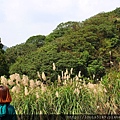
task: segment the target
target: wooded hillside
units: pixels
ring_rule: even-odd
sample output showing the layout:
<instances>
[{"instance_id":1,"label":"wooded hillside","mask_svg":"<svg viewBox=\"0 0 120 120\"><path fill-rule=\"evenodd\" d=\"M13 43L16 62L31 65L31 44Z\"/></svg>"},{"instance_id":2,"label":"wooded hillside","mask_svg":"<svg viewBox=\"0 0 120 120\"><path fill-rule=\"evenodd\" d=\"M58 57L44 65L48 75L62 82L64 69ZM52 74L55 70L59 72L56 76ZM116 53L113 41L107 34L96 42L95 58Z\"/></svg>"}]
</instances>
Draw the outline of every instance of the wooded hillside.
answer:
<instances>
[{"instance_id":1,"label":"wooded hillside","mask_svg":"<svg viewBox=\"0 0 120 120\"><path fill-rule=\"evenodd\" d=\"M3 54L5 58L6 62L4 66L5 71L3 73L3 68L1 67L3 64L0 65L0 71L1 75L7 75L15 73L18 73L22 75L24 74L29 76L29 78L37 78L37 70L41 73L44 71L50 81L57 79L58 74L61 74L61 71L64 70L68 69L69 72L72 67L73 69L73 76L77 74L80 70L83 77L91 77L95 74L95 79L99 79L107 73L111 69L117 71L119 70L120 56L120 8L116 8L115 10L105 13L100 13L87 19L86 20L81 22L69 21L65 23L61 23L48 35L47 36L41 35L32 36L25 42L7 49ZM56 73L52 68L52 64L55 63L56 67ZM1 59L3 59L1 55Z\"/></svg>"}]
</instances>

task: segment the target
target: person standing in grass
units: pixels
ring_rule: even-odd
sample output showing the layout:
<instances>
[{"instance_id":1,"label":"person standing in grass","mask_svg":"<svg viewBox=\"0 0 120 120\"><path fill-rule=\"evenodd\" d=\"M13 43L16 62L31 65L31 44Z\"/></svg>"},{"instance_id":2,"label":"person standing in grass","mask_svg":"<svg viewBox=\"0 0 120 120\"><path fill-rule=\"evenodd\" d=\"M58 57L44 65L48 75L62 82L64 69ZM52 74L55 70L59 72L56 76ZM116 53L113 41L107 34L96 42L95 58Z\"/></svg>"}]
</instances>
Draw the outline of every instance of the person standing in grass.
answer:
<instances>
[{"instance_id":1,"label":"person standing in grass","mask_svg":"<svg viewBox=\"0 0 120 120\"><path fill-rule=\"evenodd\" d=\"M0 85L0 120L18 120L17 117L14 107L11 105L10 104L12 100L9 90L10 89L6 86Z\"/></svg>"}]
</instances>

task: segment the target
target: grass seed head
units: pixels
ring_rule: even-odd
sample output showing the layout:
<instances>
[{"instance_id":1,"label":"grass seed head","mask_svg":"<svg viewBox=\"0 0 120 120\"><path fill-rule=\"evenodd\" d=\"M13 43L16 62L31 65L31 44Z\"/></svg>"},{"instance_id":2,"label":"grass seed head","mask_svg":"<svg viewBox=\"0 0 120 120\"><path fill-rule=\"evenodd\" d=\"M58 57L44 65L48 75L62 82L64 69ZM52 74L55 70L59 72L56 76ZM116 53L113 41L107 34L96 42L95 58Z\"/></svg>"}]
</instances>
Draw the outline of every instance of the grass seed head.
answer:
<instances>
[{"instance_id":1,"label":"grass seed head","mask_svg":"<svg viewBox=\"0 0 120 120\"><path fill-rule=\"evenodd\" d=\"M7 85L8 81L7 80L4 76L1 76L1 84L6 85Z\"/></svg>"},{"instance_id":2,"label":"grass seed head","mask_svg":"<svg viewBox=\"0 0 120 120\"><path fill-rule=\"evenodd\" d=\"M10 80L13 80L11 81L15 80L15 74L11 74L13 75L10 75Z\"/></svg>"},{"instance_id":3,"label":"grass seed head","mask_svg":"<svg viewBox=\"0 0 120 120\"><path fill-rule=\"evenodd\" d=\"M21 81L20 75L16 73L15 74L16 84L19 84Z\"/></svg>"},{"instance_id":4,"label":"grass seed head","mask_svg":"<svg viewBox=\"0 0 120 120\"><path fill-rule=\"evenodd\" d=\"M42 111L40 109L40 115L42 115Z\"/></svg>"},{"instance_id":5,"label":"grass seed head","mask_svg":"<svg viewBox=\"0 0 120 120\"><path fill-rule=\"evenodd\" d=\"M47 88L42 84L44 83L41 83L41 87L42 93L46 92Z\"/></svg>"},{"instance_id":6,"label":"grass seed head","mask_svg":"<svg viewBox=\"0 0 120 120\"><path fill-rule=\"evenodd\" d=\"M105 87L103 90L106 94L107 92L106 88Z\"/></svg>"},{"instance_id":7,"label":"grass seed head","mask_svg":"<svg viewBox=\"0 0 120 120\"><path fill-rule=\"evenodd\" d=\"M44 72L42 72L42 78L45 82L46 81L46 77Z\"/></svg>"},{"instance_id":8,"label":"grass seed head","mask_svg":"<svg viewBox=\"0 0 120 120\"><path fill-rule=\"evenodd\" d=\"M101 108L99 107L101 106L97 106L97 109Z\"/></svg>"},{"instance_id":9,"label":"grass seed head","mask_svg":"<svg viewBox=\"0 0 120 120\"><path fill-rule=\"evenodd\" d=\"M79 71L78 76L80 79L81 75L81 71Z\"/></svg>"},{"instance_id":10,"label":"grass seed head","mask_svg":"<svg viewBox=\"0 0 120 120\"><path fill-rule=\"evenodd\" d=\"M73 93L77 95L81 94L80 93L80 90L77 88L76 87Z\"/></svg>"},{"instance_id":11,"label":"grass seed head","mask_svg":"<svg viewBox=\"0 0 120 120\"><path fill-rule=\"evenodd\" d=\"M29 82L28 76L24 75L23 76L22 82L24 86L28 86L28 80Z\"/></svg>"},{"instance_id":12,"label":"grass seed head","mask_svg":"<svg viewBox=\"0 0 120 120\"><path fill-rule=\"evenodd\" d=\"M41 84L41 82L40 81L36 81L35 85L36 84L38 86L42 85Z\"/></svg>"},{"instance_id":13,"label":"grass seed head","mask_svg":"<svg viewBox=\"0 0 120 120\"><path fill-rule=\"evenodd\" d=\"M39 96L38 92L36 92L36 93L36 97L38 100Z\"/></svg>"},{"instance_id":14,"label":"grass seed head","mask_svg":"<svg viewBox=\"0 0 120 120\"><path fill-rule=\"evenodd\" d=\"M67 75L68 74L68 70L67 68L65 74Z\"/></svg>"},{"instance_id":15,"label":"grass seed head","mask_svg":"<svg viewBox=\"0 0 120 120\"><path fill-rule=\"evenodd\" d=\"M20 86L13 86L11 90L13 93L19 93L20 91Z\"/></svg>"},{"instance_id":16,"label":"grass seed head","mask_svg":"<svg viewBox=\"0 0 120 120\"><path fill-rule=\"evenodd\" d=\"M63 85L67 85L66 78L63 83Z\"/></svg>"},{"instance_id":17,"label":"grass seed head","mask_svg":"<svg viewBox=\"0 0 120 120\"><path fill-rule=\"evenodd\" d=\"M15 81L14 83L13 80L9 79L8 82L9 85L11 86L15 85Z\"/></svg>"},{"instance_id":18,"label":"grass seed head","mask_svg":"<svg viewBox=\"0 0 120 120\"><path fill-rule=\"evenodd\" d=\"M55 63L53 63L53 69L55 72L56 68Z\"/></svg>"},{"instance_id":19,"label":"grass seed head","mask_svg":"<svg viewBox=\"0 0 120 120\"><path fill-rule=\"evenodd\" d=\"M30 84L30 88L34 89L36 85L35 84L34 80L29 80Z\"/></svg>"},{"instance_id":20,"label":"grass seed head","mask_svg":"<svg viewBox=\"0 0 120 120\"><path fill-rule=\"evenodd\" d=\"M40 79L41 79L41 76L38 70L37 73L37 74Z\"/></svg>"},{"instance_id":21,"label":"grass seed head","mask_svg":"<svg viewBox=\"0 0 120 120\"><path fill-rule=\"evenodd\" d=\"M14 94L16 91L16 86L13 86L11 90Z\"/></svg>"},{"instance_id":22,"label":"grass seed head","mask_svg":"<svg viewBox=\"0 0 120 120\"><path fill-rule=\"evenodd\" d=\"M79 78L76 74L75 79L77 82L79 79Z\"/></svg>"},{"instance_id":23,"label":"grass seed head","mask_svg":"<svg viewBox=\"0 0 120 120\"><path fill-rule=\"evenodd\" d=\"M93 74L93 81L95 78L95 74Z\"/></svg>"},{"instance_id":24,"label":"grass seed head","mask_svg":"<svg viewBox=\"0 0 120 120\"><path fill-rule=\"evenodd\" d=\"M58 77L58 83L61 83L61 78L59 74Z\"/></svg>"},{"instance_id":25,"label":"grass seed head","mask_svg":"<svg viewBox=\"0 0 120 120\"><path fill-rule=\"evenodd\" d=\"M71 68L70 73L71 75L73 72L73 68Z\"/></svg>"},{"instance_id":26,"label":"grass seed head","mask_svg":"<svg viewBox=\"0 0 120 120\"><path fill-rule=\"evenodd\" d=\"M67 80L71 79L70 78L69 74L68 76L67 74Z\"/></svg>"},{"instance_id":27,"label":"grass seed head","mask_svg":"<svg viewBox=\"0 0 120 120\"><path fill-rule=\"evenodd\" d=\"M95 94L97 94L97 91L95 87L93 90L94 95Z\"/></svg>"},{"instance_id":28,"label":"grass seed head","mask_svg":"<svg viewBox=\"0 0 120 120\"><path fill-rule=\"evenodd\" d=\"M87 86L89 89L93 89L97 86L96 85L89 82L87 85Z\"/></svg>"},{"instance_id":29,"label":"grass seed head","mask_svg":"<svg viewBox=\"0 0 120 120\"><path fill-rule=\"evenodd\" d=\"M28 89L25 85L25 91L24 92L25 96L29 95Z\"/></svg>"},{"instance_id":30,"label":"grass seed head","mask_svg":"<svg viewBox=\"0 0 120 120\"><path fill-rule=\"evenodd\" d=\"M58 99L59 95L59 94L57 90L55 94Z\"/></svg>"}]
</instances>

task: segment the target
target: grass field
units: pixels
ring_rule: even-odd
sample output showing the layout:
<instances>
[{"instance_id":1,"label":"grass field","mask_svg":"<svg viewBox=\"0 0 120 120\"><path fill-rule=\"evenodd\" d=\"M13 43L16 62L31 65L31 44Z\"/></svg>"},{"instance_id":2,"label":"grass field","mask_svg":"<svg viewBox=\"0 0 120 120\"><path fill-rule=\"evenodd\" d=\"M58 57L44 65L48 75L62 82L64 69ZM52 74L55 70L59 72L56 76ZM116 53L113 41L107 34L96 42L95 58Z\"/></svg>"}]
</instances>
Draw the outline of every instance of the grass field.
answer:
<instances>
[{"instance_id":1,"label":"grass field","mask_svg":"<svg viewBox=\"0 0 120 120\"><path fill-rule=\"evenodd\" d=\"M3 84L9 86L12 98L12 100L11 104L15 107L17 115L18 114L120 114L120 73L118 72L111 72L102 78L101 79L97 84L93 84L92 80L88 78L82 78L80 74L80 73L73 78L69 77L71 73L66 72L62 74L65 76L59 75L58 77L58 81L57 79L55 83L45 84L40 80L30 80L27 78L29 77L24 75L20 76L20 75L16 73L12 75L11 74L9 79L7 79L3 76L1 76L1 84ZM41 76L38 72L38 77L45 81L46 81L46 77L43 72Z\"/></svg>"}]
</instances>

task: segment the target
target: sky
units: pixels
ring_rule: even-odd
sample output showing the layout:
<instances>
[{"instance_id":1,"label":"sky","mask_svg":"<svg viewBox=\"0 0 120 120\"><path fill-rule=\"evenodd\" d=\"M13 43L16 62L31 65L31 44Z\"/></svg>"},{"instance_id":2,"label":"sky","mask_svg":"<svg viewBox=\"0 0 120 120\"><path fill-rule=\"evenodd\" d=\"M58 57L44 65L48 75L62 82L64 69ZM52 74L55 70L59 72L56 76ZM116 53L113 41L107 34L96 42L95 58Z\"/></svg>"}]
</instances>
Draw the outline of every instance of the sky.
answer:
<instances>
[{"instance_id":1,"label":"sky","mask_svg":"<svg viewBox=\"0 0 120 120\"><path fill-rule=\"evenodd\" d=\"M57 26L58 25L63 22L74 21L81 22L99 13L104 12L108 12L114 10L119 7L120 7L120 0L0 0L0 36L2 43L8 47L11 47L25 42L29 37L37 35L49 35Z\"/></svg>"}]
</instances>

